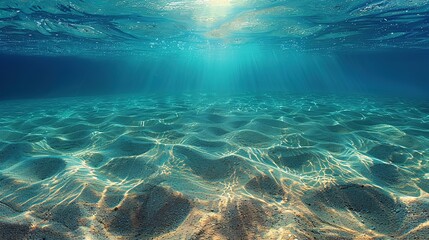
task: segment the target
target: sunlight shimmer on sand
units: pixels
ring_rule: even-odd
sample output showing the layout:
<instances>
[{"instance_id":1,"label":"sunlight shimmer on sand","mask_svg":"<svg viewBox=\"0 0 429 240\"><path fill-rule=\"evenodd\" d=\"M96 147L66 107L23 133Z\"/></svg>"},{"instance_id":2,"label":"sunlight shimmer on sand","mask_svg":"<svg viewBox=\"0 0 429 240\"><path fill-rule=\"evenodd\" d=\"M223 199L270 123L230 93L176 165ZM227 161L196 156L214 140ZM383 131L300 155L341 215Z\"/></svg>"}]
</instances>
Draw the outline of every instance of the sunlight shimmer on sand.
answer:
<instances>
[{"instance_id":1,"label":"sunlight shimmer on sand","mask_svg":"<svg viewBox=\"0 0 429 240\"><path fill-rule=\"evenodd\" d=\"M17 238L77 239L85 235L89 239L207 239L212 237L219 239L257 238L272 239L325 239L379 237L406 239L425 236L428 232L429 165L428 161L429 131L429 105L422 103L371 97L272 94L223 96L195 95L72 98L26 101L6 101L1 103L0 166L0 225L2 239Z\"/></svg>"}]
</instances>

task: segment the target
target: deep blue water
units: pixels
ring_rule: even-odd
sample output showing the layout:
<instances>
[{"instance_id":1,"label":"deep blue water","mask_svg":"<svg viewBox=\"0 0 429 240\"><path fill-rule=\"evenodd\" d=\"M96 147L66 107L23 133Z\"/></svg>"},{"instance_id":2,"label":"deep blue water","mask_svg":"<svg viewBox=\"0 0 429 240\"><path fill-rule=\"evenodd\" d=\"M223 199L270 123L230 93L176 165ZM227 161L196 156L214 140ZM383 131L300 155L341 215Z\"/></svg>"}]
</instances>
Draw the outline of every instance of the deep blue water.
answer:
<instances>
[{"instance_id":1,"label":"deep blue water","mask_svg":"<svg viewBox=\"0 0 429 240\"><path fill-rule=\"evenodd\" d=\"M321 1L315 3L307 1L197 0L192 2L170 1L135 1L129 0L116 2L58 1L39 1L34 2L18 1L3 1L0 5L0 28L1 98L40 97L121 92L186 91L210 91L232 92L274 90L293 92L363 92L424 97L427 88L429 39L429 5L426 0L394 1L377 0Z\"/></svg>"},{"instance_id":2,"label":"deep blue water","mask_svg":"<svg viewBox=\"0 0 429 240\"><path fill-rule=\"evenodd\" d=\"M235 93L265 91L282 91L290 93L316 93L365 94L420 98L428 98L429 82L427 76L429 76L429 50L402 50L367 52L343 52L326 54L318 53L292 53L257 51L255 56L251 50L235 50L211 57L201 54L191 56L176 54L167 58L125 57L105 58L107 57L89 58L74 56L43 56L1 55L0 60L2 81L0 83L0 99L14 99L36 97L53 97L129 93L174 92L228 92Z\"/></svg>"},{"instance_id":3,"label":"deep blue water","mask_svg":"<svg viewBox=\"0 0 429 240\"><path fill-rule=\"evenodd\" d=\"M164 0L123 0L119 1L55 0L12 1L2 0L0 4L0 239L303 239L429 239L429 0L198 0L186 1Z\"/></svg>"}]
</instances>

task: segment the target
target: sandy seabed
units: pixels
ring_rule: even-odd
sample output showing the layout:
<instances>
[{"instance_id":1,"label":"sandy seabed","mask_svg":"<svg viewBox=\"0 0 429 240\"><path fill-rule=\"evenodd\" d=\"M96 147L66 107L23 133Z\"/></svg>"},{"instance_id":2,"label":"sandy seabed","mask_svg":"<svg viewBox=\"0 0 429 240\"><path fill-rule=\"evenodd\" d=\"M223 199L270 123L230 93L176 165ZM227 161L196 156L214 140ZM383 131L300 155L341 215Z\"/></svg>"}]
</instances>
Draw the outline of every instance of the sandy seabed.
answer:
<instances>
[{"instance_id":1,"label":"sandy seabed","mask_svg":"<svg viewBox=\"0 0 429 240\"><path fill-rule=\"evenodd\" d=\"M195 95L67 98L43 100L5 101L0 104L0 239L301 239L429 239L429 103L425 102L358 96L254 94L227 96Z\"/></svg>"}]
</instances>

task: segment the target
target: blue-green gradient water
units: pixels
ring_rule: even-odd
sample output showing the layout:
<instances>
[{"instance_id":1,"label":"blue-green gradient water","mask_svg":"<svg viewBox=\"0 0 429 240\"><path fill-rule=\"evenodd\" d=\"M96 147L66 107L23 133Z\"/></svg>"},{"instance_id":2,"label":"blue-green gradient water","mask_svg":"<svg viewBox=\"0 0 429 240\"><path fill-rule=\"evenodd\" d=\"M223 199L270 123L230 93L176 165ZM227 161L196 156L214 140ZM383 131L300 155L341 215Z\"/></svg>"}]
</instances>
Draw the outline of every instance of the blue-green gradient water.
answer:
<instances>
[{"instance_id":1,"label":"blue-green gradient water","mask_svg":"<svg viewBox=\"0 0 429 240\"><path fill-rule=\"evenodd\" d=\"M291 239L429 239L429 0L320 0L261 0L115 1L57 0L9 1L0 1L0 239Z\"/></svg>"}]
</instances>

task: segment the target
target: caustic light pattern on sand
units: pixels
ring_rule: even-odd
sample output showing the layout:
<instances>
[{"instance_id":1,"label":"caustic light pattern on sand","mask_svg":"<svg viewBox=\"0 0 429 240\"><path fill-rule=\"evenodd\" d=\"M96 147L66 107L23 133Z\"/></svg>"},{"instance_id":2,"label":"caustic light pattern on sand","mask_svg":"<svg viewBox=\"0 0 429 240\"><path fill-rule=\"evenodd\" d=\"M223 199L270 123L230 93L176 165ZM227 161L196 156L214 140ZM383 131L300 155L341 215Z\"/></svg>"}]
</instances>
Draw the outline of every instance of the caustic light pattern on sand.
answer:
<instances>
[{"instance_id":1,"label":"caustic light pattern on sand","mask_svg":"<svg viewBox=\"0 0 429 240\"><path fill-rule=\"evenodd\" d=\"M247 95L228 97L214 97L207 95L150 96L129 98L96 98L3 102L0 107L2 114L0 118L0 231L2 239L29 239L45 237L56 239L81 238L85 236L90 239L145 239L149 238L174 239L228 238L233 239L341 239L380 237L404 239L423 239L428 233L429 165L428 161L429 131L429 106L423 103L375 98L272 94L268 95Z\"/></svg>"}]
</instances>

